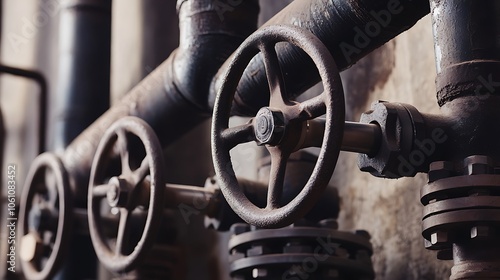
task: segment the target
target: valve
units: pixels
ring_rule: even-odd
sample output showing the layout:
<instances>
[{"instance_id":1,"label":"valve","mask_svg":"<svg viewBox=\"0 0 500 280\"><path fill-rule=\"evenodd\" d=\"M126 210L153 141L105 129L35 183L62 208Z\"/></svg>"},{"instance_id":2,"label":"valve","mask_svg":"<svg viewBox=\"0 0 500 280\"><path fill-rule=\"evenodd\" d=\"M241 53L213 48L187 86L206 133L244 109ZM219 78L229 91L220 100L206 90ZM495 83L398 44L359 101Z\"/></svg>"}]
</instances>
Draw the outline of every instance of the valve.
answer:
<instances>
[{"instance_id":1,"label":"valve","mask_svg":"<svg viewBox=\"0 0 500 280\"><path fill-rule=\"evenodd\" d=\"M127 272L134 268L143 258L152 246L156 236L163 209L165 184L163 179L164 165L161 146L154 132L148 124L135 117L125 117L114 123L104 134L97 149L92 166L88 194L88 218L90 234L94 248L99 259L107 268L114 272ZM117 229L109 230L111 226L107 219L119 215ZM134 246L129 246L136 241L133 237L138 240ZM139 222L143 223L140 227Z\"/></svg>"},{"instance_id":2,"label":"valve","mask_svg":"<svg viewBox=\"0 0 500 280\"><path fill-rule=\"evenodd\" d=\"M334 169L340 150L343 134L345 114L343 90L337 67L330 53L320 40L308 31L297 27L281 25L262 28L249 37L236 51L225 75L223 84L217 96L215 103L212 125L212 152L214 164L222 192L228 203L237 214L248 223L261 227L281 227L290 224L308 211L319 198L329 181ZM259 145L265 146L271 155L271 174L268 186L266 207L260 208L248 199L242 190L233 169L229 152L236 146L253 140ZM255 117L247 124L229 128L228 124L231 110L231 104L239 81L243 72L253 57L259 53L263 54L266 73L270 90L269 106L261 108ZM274 46L281 42L287 42L299 48L309 56L317 67L323 84L324 92L313 98L300 103L289 99L285 87L283 75L281 71L278 56ZM317 138L312 141L307 137L308 129L314 126L314 119L326 114L324 129L320 143L319 158L309 179L298 195L285 205L279 204L283 191L283 184L287 160L291 153L300 149L317 145Z\"/></svg>"},{"instance_id":3,"label":"valve","mask_svg":"<svg viewBox=\"0 0 500 280\"><path fill-rule=\"evenodd\" d=\"M25 279L34 280L51 279L60 268L69 246L68 242L71 236L72 202L67 174L60 159L52 153L44 153L35 158L28 173L22 192L20 214L20 229L21 242L20 259Z\"/></svg>"}]
</instances>

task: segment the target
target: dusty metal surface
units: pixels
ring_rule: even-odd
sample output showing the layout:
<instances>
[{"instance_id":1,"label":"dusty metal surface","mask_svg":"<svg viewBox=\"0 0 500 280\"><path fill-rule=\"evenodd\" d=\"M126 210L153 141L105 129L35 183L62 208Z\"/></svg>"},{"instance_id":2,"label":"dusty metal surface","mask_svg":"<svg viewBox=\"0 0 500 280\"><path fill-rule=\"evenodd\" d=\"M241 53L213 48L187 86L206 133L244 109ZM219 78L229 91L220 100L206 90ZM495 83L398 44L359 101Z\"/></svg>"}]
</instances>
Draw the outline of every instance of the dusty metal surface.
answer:
<instances>
[{"instance_id":1,"label":"dusty metal surface","mask_svg":"<svg viewBox=\"0 0 500 280\"><path fill-rule=\"evenodd\" d=\"M142 120L132 117L121 119L110 127L103 136L95 156L90 177L91 179L88 191L88 218L90 234L98 258L107 268L115 272L129 271L138 265L151 248L158 232L159 223L164 205L164 193L165 185L163 177L164 165L159 142L151 128ZM117 231L109 235L109 225L104 218L105 216L114 217L119 213ZM138 222L137 213L136 209L146 215L143 222ZM108 210L104 210L101 202L105 198ZM113 166L113 161L118 156L119 166ZM135 241L132 234L138 233L139 238ZM116 238L114 245L110 240ZM146 176L149 176L150 180L145 181Z\"/></svg>"},{"instance_id":2,"label":"dusty metal surface","mask_svg":"<svg viewBox=\"0 0 500 280\"><path fill-rule=\"evenodd\" d=\"M306 213L315 203L328 183L333 171L339 153L342 140L344 120L344 99L341 81L333 59L324 45L311 33L306 30L295 27L282 25L263 28L250 36L236 51L230 66L225 74L225 79L216 101L212 124L212 152L215 170L220 182L220 186L224 196L235 212L247 222L262 227L278 227L287 225ZM253 140L266 147L272 158L271 169L266 206L262 209L249 201L239 186L231 162L229 151L237 145ZM266 67L266 73L271 94L268 107L262 108L259 114L248 123L240 126L228 128L231 107L236 88L243 72L252 58L259 53L263 54ZM286 42L298 47L308 54L315 64L322 78L324 93L301 103L288 99L282 71L276 54L275 45L280 42ZM293 151L311 146L302 140L307 133L307 122L326 113L326 125L318 161L308 181L298 195L283 206L281 200L287 159Z\"/></svg>"}]
</instances>

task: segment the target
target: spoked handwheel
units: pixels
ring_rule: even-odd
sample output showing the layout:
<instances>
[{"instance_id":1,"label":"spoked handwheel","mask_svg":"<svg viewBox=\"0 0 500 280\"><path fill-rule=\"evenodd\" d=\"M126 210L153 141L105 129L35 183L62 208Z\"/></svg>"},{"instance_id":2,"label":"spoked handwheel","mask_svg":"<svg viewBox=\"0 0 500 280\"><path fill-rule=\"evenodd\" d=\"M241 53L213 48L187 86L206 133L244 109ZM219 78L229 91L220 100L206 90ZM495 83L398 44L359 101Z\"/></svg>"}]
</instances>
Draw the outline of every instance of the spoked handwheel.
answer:
<instances>
[{"instance_id":1,"label":"spoked handwheel","mask_svg":"<svg viewBox=\"0 0 500 280\"><path fill-rule=\"evenodd\" d=\"M117 121L105 132L97 149L92 166L88 194L88 218L91 237L94 248L100 261L110 270L116 272L126 272L134 268L152 246L157 233L163 208L164 192L165 185L162 173L164 169L164 165L160 143L151 127L139 118L131 117L126 117ZM137 216L142 216L144 224L135 224ZM117 229L108 221L116 220L119 214ZM132 236L138 236L137 241L133 240Z\"/></svg>"},{"instance_id":2,"label":"spoked handwheel","mask_svg":"<svg viewBox=\"0 0 500 280\"><path fill-rule=\"evenodd\" d=\"M68 248L68 242L71 237L71 229L72 201L67 174L60 160L56 155L49 153L44 153L35 158L31 166L22 192L20 214L20 258L24 275L28 280L51 279L60 268Z\"/></svg>"},{"instance_id":3,"label":"spoked handwheel","mask_svg":"<svg viewBox=\"0 0 500 280\"><path fill-rule=\"evenodd\" d=\"M255 32L236 50L217 97L214 109L212 124L212 152L215 169L220 181L221 190L229 204L238 215L248 223L261 227L280 227L290 224L308 211L315 203L328 183L333 172L340 151L345 115L343 88L337 67L330 53L320 40L307 30L291 26L269 26ZM236 146L254 140L260 145L265 145L271 156L271 170L266 207L260 208L251 202L244 194L238 183L231 163L230 150ZM303 50L314 62L319 72L324 90L322 94L301 103L289 100L275 47L278 42L287 42ZM260 52L263 56L270 93L269 106L261 108L253 119L245 125L228 128L232 100L242 74L252 58ZM287 203L282 203L283 186L287 160L291 153L310 146L321 146L317 163L308 181L298 195ZM322 139L309 139L308 133L315 123L314 119L327 113Z\"/></svg>"}]
</instances>

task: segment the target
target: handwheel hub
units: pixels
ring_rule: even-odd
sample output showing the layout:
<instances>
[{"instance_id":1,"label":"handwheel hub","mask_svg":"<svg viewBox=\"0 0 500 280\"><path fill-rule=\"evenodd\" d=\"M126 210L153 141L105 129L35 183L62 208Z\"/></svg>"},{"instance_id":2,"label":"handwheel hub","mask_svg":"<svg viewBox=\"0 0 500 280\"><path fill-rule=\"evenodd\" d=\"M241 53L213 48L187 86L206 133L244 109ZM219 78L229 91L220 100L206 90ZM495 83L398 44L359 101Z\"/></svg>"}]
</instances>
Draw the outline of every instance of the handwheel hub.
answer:
<instances>
[{"instance_id":1,"label":"handwheel hub","mask_svg":"<svg viewBox=\"0 0 500 280\"><path fill-rule=\"evenodd\" d=\"M259 145L269 144L272 145L276 145L280 143L283 137L285 129L284 117L282 112L278 110L274 110L267 107L264 107L259 110L255 119L254 131L257 141Z\"/></svg>"},{"instance_id":2,"label":"handwheel hub","mask_svg":"<svg viewBox=\"0 0 500 280\"><path fill-rule=\"evenodd\" d=\"M128 203L128 196L129 190L128 185L126 180L116 177L112 177L109 181L109 185L111 186L106 196L108 203L111 207L126 207Z\"/></svg>"}]
</instances>

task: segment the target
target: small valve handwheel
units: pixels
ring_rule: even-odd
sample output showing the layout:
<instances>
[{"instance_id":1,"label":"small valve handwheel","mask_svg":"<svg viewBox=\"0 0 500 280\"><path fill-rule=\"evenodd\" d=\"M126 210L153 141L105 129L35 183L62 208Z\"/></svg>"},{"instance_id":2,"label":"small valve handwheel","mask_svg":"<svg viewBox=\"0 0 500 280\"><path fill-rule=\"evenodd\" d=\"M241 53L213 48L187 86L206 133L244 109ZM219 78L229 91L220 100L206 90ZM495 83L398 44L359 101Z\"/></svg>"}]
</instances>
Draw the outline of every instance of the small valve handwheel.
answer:
<instances>
[{"instance_id":1,"label":"small valve handwheel","mask_svg":"<svg viewBox=\"0 0 500 280\"><path fill-rule=\"evenodd\" d=\"M215 103L212 125L212 153L216 172L220 180L220 186L223 194L229 204L238 215L248 223L261 227L280 227L290 224L308 211L318 199L331 178L340 151L345 115L343 88L337 67L330 53L318 38L308 31L297 27L280 25L266 27L253 33L236 51L226 73ZM266 207L260 209L246 197L239 185L231 161L230 150L239 144L254 141L261 145L265 145L271 156L271 170ZM320 95L300 103L288 99L288 95L285 91L284 79L275 47L278 42L287 42L303 50L314 62L321 78L324 90ZM245 125L228 128L231 106L239 81L245 69L253 57L260 52L263 57L266 74L270 90L270 106L261 108L253 119ZM318 160L309 179L299 194L287 203L282 201L283 186L287 160L291 153L310 146L321 146ZM325 132L319 135L324 139L310 139L314 119L326 113Z\"/></svg>"},{"instance_id":2,"label":"small valve handwheel","mask_svg":"<svg viewBox=\"0 0 500 280\"><path fill-rule=\"evenodd\" d=\"M136 266L152 246L157 234L163 208L164 192L165 184L163 178L164 165L161 146L156 135L150 126L139 118L133 117L124 117L113 124L104 134L99 144L92 164L88 194L88 217L90 233L93 245L99 260L110 270L116 272L128 272ZM134 216L140 215L147 211L143 225L134 225ZM136 235L139 230L138 243L131 241L131 235ZM112 231L112 220L116 220L118 214L118 226Z\"/></svg>"},{"instance_id":3,"label":"small valve handwheel","mask_svg":"<svg viewBox=\"0 0 500 280\"><path fill-rule=\"evenodd\" d=\"M35 158L28 173L22 193L20 208L20 258L25 278L30 280L41 279L51 279L60 268L68 248L68 243L71 237L72 209L72 202L67 174L60 160L56 155L49 153L44 153Z\"/></svg>"}]
</instances>

